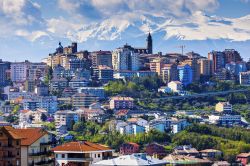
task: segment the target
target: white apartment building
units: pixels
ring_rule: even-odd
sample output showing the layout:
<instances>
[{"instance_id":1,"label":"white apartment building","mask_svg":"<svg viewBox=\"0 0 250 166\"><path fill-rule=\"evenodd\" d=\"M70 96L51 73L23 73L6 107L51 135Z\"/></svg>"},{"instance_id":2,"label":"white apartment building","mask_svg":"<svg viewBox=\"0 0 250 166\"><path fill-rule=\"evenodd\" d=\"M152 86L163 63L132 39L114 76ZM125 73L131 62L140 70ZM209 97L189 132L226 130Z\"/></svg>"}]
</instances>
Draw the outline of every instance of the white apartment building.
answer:
<instances>
[{"instance_id":1,"label":"white apartment building","mask_svg":"<svg viewBox=\"0 0 250 166\"><path fill-rule=\"evenodd\" d=\"M139 60L139 54L134 52L134 50L131 46L127 45L123 45L125 46L121 48L118 48L112 52L112 61L113 69L116 70L130 70L134 71L139 70L140 65Z\"/></svg>"}]
</instances>

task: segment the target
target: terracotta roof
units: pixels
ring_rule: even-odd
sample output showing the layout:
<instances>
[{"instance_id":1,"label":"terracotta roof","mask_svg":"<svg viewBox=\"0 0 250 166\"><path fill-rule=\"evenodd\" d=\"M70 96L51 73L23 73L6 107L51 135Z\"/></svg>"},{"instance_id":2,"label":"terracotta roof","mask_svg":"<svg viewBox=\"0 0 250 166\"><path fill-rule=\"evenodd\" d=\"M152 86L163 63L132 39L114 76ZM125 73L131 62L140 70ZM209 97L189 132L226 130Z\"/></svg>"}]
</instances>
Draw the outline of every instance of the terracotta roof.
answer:
<instances>
[{"instance_id":1,"label":"terracotta roof","mask_svg":"<svg viewBox=\"0 0 250 166\"><path fill-rule=\"evenodd\" d=\"M12 131L20 137L22 137L21 141L21 145L26 146L28 146L32 144L38 140L40 138L46 134L48 134L47 132L40 128L31 128L27 129L15 129Z\"/></svg>"},{"instance_id":2,"label":"terracotta roof","mask_svg":"<svg viewBox=\"0 0 250 166\"><path fill-rule=\"evenodd\" d=\"M243 158L248 157L250 156L250 153L242 153L236 156L239 157L245 157Z\"/></svg>"},{"instance_id":3,"label":"terracotta roof","mask_svg":"<svg viewBox=\"0 0 250 166\"><path fill-rule=\"evenodd\" d=\"M130 142L124 144L130 144L134 146L138 146L138 147L140 146L136 143Z\"/></svg>"},{"instance_id":4,"label":"terracotta roof","mask_svg":"<svg viewBox=\"0 0 250 166\"><path fill-rule=\"evenodd\" d=\"M118 116L123 116L128 114L129 110L119 110L114 114Z\"/></svg>"},{"instance_id":5,"label":"terracotta roof","mask_svg":"<svg viewBox=\"0 0 250 166\"><path fill-rule=\"evenodd\" d=\"M66 143L62 145L56 147L51 150L56 151L75 151L80 152L97 151L111 151L111 149L103 145L93 143L86 141L80 141L78 142L72 142Z\"/></svg>"},{"instance_id":6,"label":"terracotta roof","mask_svg":"<svg viewBox=\"0 0 250 166\"><path fill-rule=\"evenodd\" d=\"M23 137L21 137L14 132L13 133L14 128L10 126L3 126L1 129L11 136L13 139L20 139Z\"/></svg>"},{"instance_id":7,"label":"terracotta roof","mask_svg":"<svg viewBox=\"0 0 250 166\"><path fill-rule=\"evenodd\" d=\"M30 110L21 110L20 113L25 113L30 112Z\"/></svg>"},{"instance_id":8,"label":"terracotta roof","mask_svg":"<svg viewBox=\"0 0 250 166\"><path fill-rule=\"evenodd\" d=\"M36 128L22 129L16 129L10 126L4 126L3 129L4 130L14 139L21 139L21 145L26 146L33 144L33 143L46 134L48 133L40 128Z\"/></svg>"}]
</instances>

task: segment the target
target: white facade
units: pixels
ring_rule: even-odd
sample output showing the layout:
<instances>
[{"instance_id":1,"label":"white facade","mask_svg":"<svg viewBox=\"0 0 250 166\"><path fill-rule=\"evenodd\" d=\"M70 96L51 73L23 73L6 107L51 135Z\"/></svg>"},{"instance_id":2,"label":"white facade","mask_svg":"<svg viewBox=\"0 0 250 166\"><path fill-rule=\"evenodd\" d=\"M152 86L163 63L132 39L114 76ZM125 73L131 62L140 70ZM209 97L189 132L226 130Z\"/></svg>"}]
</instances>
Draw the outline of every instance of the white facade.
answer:
<instances>
[{"instance_id":1,"label":"white facade","mask_svg":"<svg viewBox=\"0 0 250 166\"><path fill-rule=\"evenodd\" d=\"M129 50L124 50L121 48L120 48L116 49L116 50L112 52L112 61L113 69L116 70L128 70L129 56L131 51Z\"/></svg>"},{"instance_id":2,"label":"white facade","mask_svg":"<svg viewBox=\"0 0 250 166\"><path fill-rule=\"evenodd\" d=\"M15 63L11 63L11 80L14 82L24 82L27 78L28 74L29 62L13 62Z\"/></svg>"},{"instance_id":3,"label":"white facade","mask_svg":"<svg viewBox=\"0 0 250 166\"><path fill-rule=\"evenodd\" d=\"M140 65L139 58L139 54L134 52L132 48L130 46L126 45L122 48L118 48L112 52L112 61L113 69L116 70L130 70L135 71L139 70Z\"/></svg>"},{"instance_id":4,"label":"white facade","mask_svg":"<svg viewBox=\"0 0 250 166\"><path fill-rule=\"evenodd\" d=\"M241 123L241 115L225 115L219 116L215 115L211 115L210 117L209 115L209 119L210 123L218 123L222 125L228 125L237 124Z\"/></svg>"},{"instance_id":5,"label":"white facade","mask_svg":"<svg viewBox=\"0 0 250 166\"><path fill-rule=\"evenodd\" d=\"M168 83L168 87L174 92L178 92L182 90L182 83L178 81L172 81Z\"/></svg>"},{"instance_id":6,"label":"white facade","mask_svg":"<svg viewBox=\"0 0 250 166\"><path fill-rule=\"evenodd\" d=\"M240 84L245 85L250 85L250 71L246 72L240 72L239 75L239 80Z\"/></svg>"}]
</instances>

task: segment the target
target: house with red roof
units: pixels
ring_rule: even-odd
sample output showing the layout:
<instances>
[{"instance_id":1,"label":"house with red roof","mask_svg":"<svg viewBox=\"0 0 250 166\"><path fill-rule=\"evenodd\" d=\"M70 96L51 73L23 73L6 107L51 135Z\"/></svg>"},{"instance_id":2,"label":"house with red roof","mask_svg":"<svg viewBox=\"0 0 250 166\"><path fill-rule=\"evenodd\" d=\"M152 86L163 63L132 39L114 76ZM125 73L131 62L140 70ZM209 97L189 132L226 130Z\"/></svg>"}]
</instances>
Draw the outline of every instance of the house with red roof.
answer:
<instances>
[{"instance_id":1,"label":"house with red roof","mask_svg":"<svg viewBox=\"0 0 250 166\"><path fill-rule=\"evenodd\" d=\"M125 155L129 155L135 153L139 153L139 145L135 143L131 142L127 142L129 143L123 143L120 147L120 154Z\"/></svg>"},{"instance_id":2,"label":"house with red roof","mask_svg":"<svg viewBox=\"0 0 250 166\"><path fill-rule=\"evenodd\" d=\"M240 161L242 165L243 166L245 166L249 164L250 158L250 153L240 153L242 154L238 154L236 158L237 158L237 161Z\"/></svg>"},{"instance_id":3,"label":"house with red roof","mask_svg":"<svg viewBox=\"0 0 250 166\"><path fill-rule=\"evenodd\" d=\"M52 166L53 164L53 160L51 156L50 157L51 141L51 137L48 132L47 132L40 128L17 129L14 128L9 126L5 126L1 128L0 133L6 133L5 135L7 138L7 146L1 147L6 149L2 149L3 151L9 153L9 144L11 148L15 143L15 147L21 147L12 151L10 156L14 156L15 155L13 154L18 152L18 156L22 159L21 160L18 165L41 165L45 164L48 166ZM13 164L16 165L18 164Z\"/></svg>"},{"instance_id":4,"label":"house with red roof","mask_svg":"<svg viewBox=\"0 0 250 166\"><path fill-rule=\"evenodd\" d=\"M91 165L96 162L107 159L112 158L113 154L113 150L106 146L86 141L80 141L76 142L71 142L60 145L52 149L55 155L55 163L57 166L76 165L82 165L87 166Z\"/></svg>"}]
</instances>

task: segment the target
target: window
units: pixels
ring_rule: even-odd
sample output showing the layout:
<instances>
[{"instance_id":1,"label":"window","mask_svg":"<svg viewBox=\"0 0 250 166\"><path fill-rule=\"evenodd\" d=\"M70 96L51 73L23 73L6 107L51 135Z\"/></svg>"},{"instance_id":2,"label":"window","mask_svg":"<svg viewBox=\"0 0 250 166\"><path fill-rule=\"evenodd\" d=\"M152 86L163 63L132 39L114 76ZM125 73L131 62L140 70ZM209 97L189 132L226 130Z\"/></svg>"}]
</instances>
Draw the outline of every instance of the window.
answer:
<instances>
[{"instance_id":1,"label":"window","mask_svg":"<svg viewBox=\"0 0 250 166\"><path fill-rule=\"evenodd\" d=\"M56 158L58 158L58 154L56 154Z\"/></svg>"},{"instance_id":2,"label":"window","mask_svg":"<svg viewBox=\"0 0 250 166\"><path fill-rule=\"evenodd\" d=\"M19 141L17 139L16 144L17 145L19 145Z\"/></svg>"},{"instance_id":3,"label":"window","mask_svg":"<svg viewBox=\"0 0 250 166\"><path fill-rule=\"evenodd\" d=\"M65 154L62 154L62 158L65 158Z\"/></svg>"},{"instance_id":4,"label":"window","mask_svg":"<svg viewBox=\"0 0 250 166\"><path fill-rule=\"evenodd\" d=\"M100 158L100 154L98 154L98 158Z\"/></svg>"}]
</instances>

